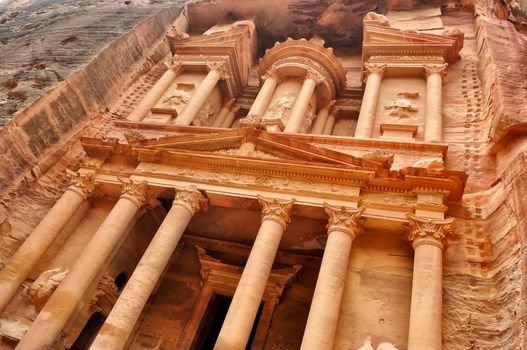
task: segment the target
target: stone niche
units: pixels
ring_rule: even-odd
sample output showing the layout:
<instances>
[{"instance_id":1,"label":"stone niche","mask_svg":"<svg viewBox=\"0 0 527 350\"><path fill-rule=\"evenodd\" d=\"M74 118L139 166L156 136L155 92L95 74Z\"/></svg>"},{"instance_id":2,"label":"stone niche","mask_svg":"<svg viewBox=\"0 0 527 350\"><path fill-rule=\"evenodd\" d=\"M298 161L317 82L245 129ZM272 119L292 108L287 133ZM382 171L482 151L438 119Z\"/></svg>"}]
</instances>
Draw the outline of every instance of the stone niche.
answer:
<instances>
[{"instance_id":1,"label":"stone niche","mask_svg":"<svg viewBox=\"0 0 527 350\"><path fill-rule=\"evenodd\" d=\"M395 126L391 129L397 129L395 125L400 126L417 127L416 140L423 140L423 135L424 117L426 102L426 82L424 78L418 77L387 76L383 78L380 88L378 104L377 105L375 122L372 136L376 138L382 136L387 137L394 136L386 133L386 129L380 126L384 124ZM400 137L407 137L412 138L411 133L408 137L401 132Z\"/></svg>"}]
</instances>

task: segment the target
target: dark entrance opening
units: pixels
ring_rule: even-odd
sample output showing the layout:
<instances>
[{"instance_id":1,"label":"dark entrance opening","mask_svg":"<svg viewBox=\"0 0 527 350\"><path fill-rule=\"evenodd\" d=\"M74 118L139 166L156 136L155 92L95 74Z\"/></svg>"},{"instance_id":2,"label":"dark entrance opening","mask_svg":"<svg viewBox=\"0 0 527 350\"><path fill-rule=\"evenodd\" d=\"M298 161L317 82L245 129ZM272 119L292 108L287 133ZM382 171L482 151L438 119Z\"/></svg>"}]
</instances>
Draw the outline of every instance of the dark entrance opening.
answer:
<instances>
[{"instance_id":1,"label":"dark entrance opening","mask_svg":"<svg viewBox=\"0 0 527 350\"><path fill-rule=\"evenodd\" d=\"M97 334L100 329L104 323L106 318L99 312L95 312L90 318L79 335L76 340L71 347L70 350L85 350L89 349Z\"/></svg>"},{"instance_id":2,"label":"dark entrance opening","mask_svg":"<svg viewBox=\"0 0 527 350\"><path fill-rule=\"evenodd\" d=\"M210 301L197 333L197 335L192 346L192 350L198 350L213 349L229 308L233 297L215 294ZM253 325L247 345L245 350L250 350L252 345L263 309L263 302L259 307L255 321Z\"/></svg>"}]
</instances>

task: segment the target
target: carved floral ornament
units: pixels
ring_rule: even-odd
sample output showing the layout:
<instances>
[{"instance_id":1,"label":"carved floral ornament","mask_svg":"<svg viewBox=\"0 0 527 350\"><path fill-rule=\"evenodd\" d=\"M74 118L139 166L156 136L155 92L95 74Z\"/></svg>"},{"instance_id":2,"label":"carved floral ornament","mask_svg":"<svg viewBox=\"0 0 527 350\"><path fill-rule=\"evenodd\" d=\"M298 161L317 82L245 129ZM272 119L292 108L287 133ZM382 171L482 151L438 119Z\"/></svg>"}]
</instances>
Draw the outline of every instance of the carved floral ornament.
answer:
<instances>
[{"instance_id":1,"label":"carved floral ornament","mask_svg":"<svg viewBox=\"0 0 527 350\"><path fill-rule=\"evenodd\" d=\"M451 225L453 221L453 218L447 219L440 219L420 218L408 212L407 216L409 223L409 234L408 238L415 250L418 245L427 244L434 245L443 250L445 246L447 236L452 233L452 229Z\"/></svg>"},{"instance_id":2,"label":"carved floral ornament","mask_svg":"<svg viewBox=\"0 0 527 350\"><path fill-rule=\"evenodd\" d=\"M206 211L208 208L208 201L197 189L193 188L187 189L176 189L176 193L172 205L182 207L188 210L192 215L202 210Z\"/></svg>"},{"instance_id":3,"label":"carved floral ornament","mask_svg":"<svg viewBox=\"0 0 527 350\"><path fill-rule=\"evenodd\" d=\"M425 70L426 77L428 77L432 74L438 74L442 76L445 74L446 69L448 65L449 64L445 63L443 64L426 64L423 66Z\"/></svg>"},{"instance_id":4,"label":"carved floral ornament","mask_svg":"<svg viewBox=\"0 0 527 350\"><path fill-rule=\"evenodd\" d=\"M360 224L360 221L364 208L362 207L357 210L342 206L333 206L325 202L323 205L325 213L329 216L327 227L327 231L328 235L336 231L347 233L353 241L358 235L363 234L363 230Z\"/></svg>"},{"instance_id":5,"label":"carved floral ornament","mask_svg":"<svg viewBox=\"0 0 527 350\"><path fill-rule=\"evenodd\" d=\"M119 180L122 184L121 198L126 198L130 200L135 203L138 207L142 207L146 202L147 182L145 181L134 182L134 180L130 179L127 181L120 179Z\"/></svg>"},{"instance_id":6,"label":"carved floral ornament","mask_svg":"<svg viewBox=\"0 0 527 350\"><path fill-rule=\"evenodd\" d=\"M174 70L174 71L178 76L183 70L183 64L181 58L177 56L175 56L168 58L164 63L164 65L169 69Z\"/></svg>"},{"instance_id":7,"label":"carved floral ornament","mask_svg":"<svg viewBox=\"0 0 527 350\"><path fill-rule=\"evenodd\" d=\"M93 193L95 189L96 185L94 179L94 173L90 173L84 176L77 174L72 180L72 184L68 189L75 192L81 196L85 199L89 198Z\"/></svg>"},{"instance_id":8,"label":"carved floral ornament","mask_svg":"<svg viewBox=\"0 0 527 350\"><path fill-rule=\"evenodd\" d=\"M378 75L382 78L383 75L387 67L387 63L370 63L368 62L364 64L364 69L367 74L368 75L374 73Z\"/></svg>"},{"instance_id":9,"label":"carved floral ornament","mask_svg":"<svg viewBox=\"0 0 527 350\"><path fill-rule=\"evenodd\" d=\"M312 68L308 68L306 71L305 79L310 79L314 81L315 81L316 85L317 85L321 84L324 80L324 77L319 73L313 69Z\"/></svg>"},{"instance_id":10,"label":"carved floral ornament","mask_svg":"<svg viewBox=\"0 0 527 350\"><path fill-rule=\"evenodd\" d=\"M225 80L230 78L230 77L228 73L228 69L226 64L227 63L219 61L221 62L207 62L206 67L207 65L207 71L217 71L220 75L220 79Z\"/></svg>"},{"instance_id":11,"label":"carved floral ornament","mask_svg":"<svg viewBox=\"0 0 527 350\"><path fill-rule=\"evenodd\" d=\"M285 230L287 226L291 221L290 216L293 206L296 201L295 199L287 200L282 200L266 198L258 194L257 199L262 207L262 221L267 220L271 220L276 222L280 224L283 228Z\"/></svg>"}]
</instances>

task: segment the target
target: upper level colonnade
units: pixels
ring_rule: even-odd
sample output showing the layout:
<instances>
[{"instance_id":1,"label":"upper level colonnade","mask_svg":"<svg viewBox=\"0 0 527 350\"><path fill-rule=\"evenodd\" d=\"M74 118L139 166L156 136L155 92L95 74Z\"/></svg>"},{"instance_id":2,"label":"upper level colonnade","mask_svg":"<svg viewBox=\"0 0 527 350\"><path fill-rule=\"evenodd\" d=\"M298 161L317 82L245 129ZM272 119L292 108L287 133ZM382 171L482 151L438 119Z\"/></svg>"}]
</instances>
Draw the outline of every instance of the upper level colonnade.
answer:
<instances>
[{"instance_id":1,"label":"upper level colonnade","mask_svg":"<svg viewBox=\"0 0 527 350\"><path fill-rule=\"evenodd\" d=\"M362 50L362 67L363 87L362 91L348 87L346 79L347 71L332 49L324 47L324 41L319 38L294 40L290 38L267 49L261 58L255 57L256 29L252 21L239 21L227 26L213 27L202 35L173 41L171 45L173 56L165 63L167 69L126 118L131 122L160 123L182 126L196 126L228 128L242 124L244 120L263 124L268 131L277 132L331 135L344 109L350 114L350 106L354 126L346 134L358 138L375 138L431 142L442 142L442 78L449 64L459 59L459 52L463 43L463 34L434 35L407 32L391 28L385 17L371 13L364 18L364 40ZM257 91L250 78L251 73L259 75Z\"/></svg>"}]
</instances>

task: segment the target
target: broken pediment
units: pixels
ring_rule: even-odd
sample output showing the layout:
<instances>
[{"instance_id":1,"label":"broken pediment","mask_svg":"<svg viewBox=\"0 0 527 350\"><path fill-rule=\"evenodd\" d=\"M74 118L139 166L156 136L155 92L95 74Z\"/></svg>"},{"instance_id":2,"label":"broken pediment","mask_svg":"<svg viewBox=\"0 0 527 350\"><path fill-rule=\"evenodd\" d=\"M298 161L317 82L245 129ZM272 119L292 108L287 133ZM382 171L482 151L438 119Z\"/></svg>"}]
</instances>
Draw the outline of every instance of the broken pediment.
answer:
<instances>
[{"instance_id":1,"label":"broken pediment","mask_svg":"<svg viewBox=\"0 0 527 350\"><path fill-rule=\"evenodd\" d=\"M385 17L374 14L369 17L369 13L364 19L363 38L363 47L362 49L364 62L371 58L375 61L384 58L386 62L403 60L430 63L451 63L460 59L459 53L463 46L463 33L452 33L448 35L443 35L427 34L411 31L407 31L391 28Z\"/></svg>"},{"instance_id":2,"label":"broken pediment","mask_svg":"<svg viewBox=\"0 0 527 350\"><path fill-rule=\"evenodd\" d=\"M179 135L162 137L154 139L145 139L141 140L136 137L130 138L126 135L128 141L134 149L192 152L206 152L218 155L240 157L257 158L271 160L284 160L345 166L370 170L376 170L390 165L385 162L361 158L324 148L313 146L308 143L290 140L286 134L272 134L256 128L243 128L239 129L230 129L216 133L206 134Z\"/></svg>"}]
</instances>

